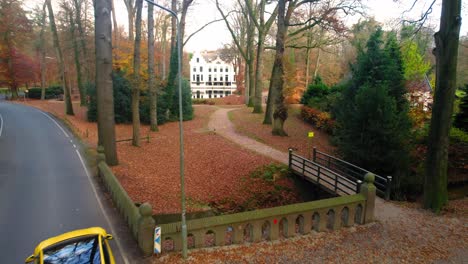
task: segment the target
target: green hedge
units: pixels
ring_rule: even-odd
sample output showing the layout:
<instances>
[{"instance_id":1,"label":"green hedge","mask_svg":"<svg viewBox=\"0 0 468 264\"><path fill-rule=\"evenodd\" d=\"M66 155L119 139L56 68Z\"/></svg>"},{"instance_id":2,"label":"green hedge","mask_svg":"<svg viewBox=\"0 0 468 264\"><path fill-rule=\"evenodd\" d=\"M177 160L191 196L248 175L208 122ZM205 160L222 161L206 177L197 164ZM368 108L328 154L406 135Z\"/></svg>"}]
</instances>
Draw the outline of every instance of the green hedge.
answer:
<instances>
[{"instance_id":1,"label":"green hedge","mask_svg":"<svg viewBox=\"0 0 468 264\"><path fill-rule=\"evenodd\" d=\"M57 98L61 95L63 95L63 90L61 86L59 85L52 85L45 89L45 99L52 99ZM41 96L42 88L38 87L35 87L28 89L28 98L35 99L41 99Z\"/></svg>"}]
</instances>

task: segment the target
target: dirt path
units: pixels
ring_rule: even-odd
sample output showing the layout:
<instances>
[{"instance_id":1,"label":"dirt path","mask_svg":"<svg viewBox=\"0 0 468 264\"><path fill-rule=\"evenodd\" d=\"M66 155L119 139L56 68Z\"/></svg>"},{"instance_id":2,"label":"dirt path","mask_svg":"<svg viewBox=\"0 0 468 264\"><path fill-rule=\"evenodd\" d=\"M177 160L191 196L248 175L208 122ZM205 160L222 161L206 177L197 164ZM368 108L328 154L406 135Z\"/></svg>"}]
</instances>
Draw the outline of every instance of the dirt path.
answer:
<instances>
[{"instance_id":1,"label":"dirt path","mask_svg":"<svg viewBox=\"0 0 468 264\"><path fill-rule=\"evenodd\" d=\"M209 129L235 143L243 147L256 152L263 155L271 158L279 162L286 164L288 163L288 154L277 150L267 145L254 140L245 136L236 133L233 123L229 120L228 116L228 112L239 108L220 108L211 115L210 120L208 126Z\"/></svg>"}]
</instances>

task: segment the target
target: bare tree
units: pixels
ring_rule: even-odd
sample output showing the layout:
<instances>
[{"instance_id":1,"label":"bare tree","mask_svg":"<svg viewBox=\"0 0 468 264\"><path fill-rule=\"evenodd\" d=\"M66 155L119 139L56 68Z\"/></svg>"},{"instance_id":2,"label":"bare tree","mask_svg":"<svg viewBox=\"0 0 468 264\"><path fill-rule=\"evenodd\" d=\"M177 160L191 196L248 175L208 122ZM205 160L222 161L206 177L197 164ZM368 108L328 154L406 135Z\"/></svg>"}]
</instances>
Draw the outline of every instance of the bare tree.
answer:
<instances>
[{"instance_id":1,"label":"bare tree","mask_svg":"<svg viewBox=\"0 0 468 264\"><path fill-rule=\"evenodd\" d=\"M155 80L154 61L154 28L153 5L149 4L148 7L148 67L148 87L150 94L150 127L151 131L158 131L157 116L157 89Z\"/></svg>"},{"instance_id":2,"label":"bare tree","mask_svg":"<svg viewBox=\"0 0 468 264\"><path fill-rule=\"evenodd\" d=\"M140 68L141 36L141 30L142 8L142 0L136 0L136 9L135 34L136 32L134 45L133 68L134 71L133 76L132 99L132 113L133 131L132 146L140 146L140 116L139 111L140 89Z\"/></svg>"},{"instance_id":3,"label":"bare tree","mask_svg":"<svg viewBox=\"0 0 468 264\"><path fill-rule=\"evenodd\" d=\"M78 44L78 39L76 36L76 28L72 9L65 3L63 3L62 6L65 11L68 18L70 34L70 38L72 42L73 48L77 82L80 96L80 105L86 105L86 96L85 87L83 83L82 74L81 64L80 59L80 54Z\"/></svg>"},{"instance_id":4,"label":"bare tree","mask_svg":"<svg viewBox=\"0 0 468 264\"><path fill-rule=\"evenodd\" d=\"M263 56L265 44L265 38L269 30L275 19L277 11L277 7L266 22L264 16L265 12L266 0L261 0L258 6L258 12L255 11L250 0L246 0L246 4L248 12L250 19L257 29L258 33L257 47L257 51L256 58L255 87L254 106L253 113L263 113L262 106L263 78Z\"/></svg>"},{"instance_id":5,"label":"bare tree","mask_svg":"<svg viewBox=\"0 0 468 264\"><path fill-rule=\"evenodd\" d=\"M115 136L115 128L112 74L112 31L111 16L112 4L110 0L95 1L95 31L96 79L98 123L98 135L100 144L104 147L104 151L107 163L112 166L118 164Z\"/></svg>"},{"instance_id":6,"label":"bare tree","mask_svg":"<svg viewBox=\"0 0 468 264\"><path fill-rule=\"evenodd\" d=\"M128 21L129 40L129 41L133 41L134 39L134 18L136 10L135 4L135 0L123 0L127 9Z\"/></svg>"},{"instance_id":7,"label":"bare tree","mask_svg":"<svg viewBox=\"0 0 468 264\"><path fill-rule=\"evenodd\" d=\"M111 0L112 8L112 13L113 31L114 39L113 44L113 46L116 50L118 47L118 35L119 35L117 22L116 17L115 9L114 0Z\"/></svg>"},{"instance_id":8,"label":"bare tree","mask_svg":"<svg viewBox=\"0 0 468 264\"><path fill-rule=\"evenodd\" d=\"M426 160L426 173L424 187L424 196L423 203L424 207L439 212L444 205L448 203L447 180L448 152L449 142L449 133L452 121L453 107L456 88L457 57L459 44L459 35L461 23L461 0L443 0L440 23L440 29L434 36L436 45L434 52L436 59L436 84L428 142L428 148Z\"/></svg>"},{"instance_id":9,"label":"bare tree","mask_svg":"<svg viewBox=\"0 0 468 264\"><path fill-rule=\"evenodd\" d=\"M272 75L270 83L267 110L265 114L265 119L264 123L268 123L267 119L273 117L273 127L272 132L274 135L285 136L287 135L283 127L284 123L288 116L286 107L284 104L283 88L284 82L283 78L284 70L282 59L284 55L284 51L286 44L287 38L296 36L314 27L322 27L328 30L340 30L344 27L342 21L337 18L340 11L346 15L361 9L361 4L359 0L342 0L338 1L326 0L279 0L276 42L276 50L275 59L272 71ZM316 5L317 13L303 21L292 22L291 19L295 11L303 5L309 3ZM292 28L292 30L288 32L288 28Z\"/></svg>"},{"instance_id":10,"label":"bare tree","mask_svg":"<svg viewBox=\"0 0 468 264\"><path fill-rule=\"evenodd\" d=\"M245 62L245 94L246 104L253 107L253 100L250 100L254 93L254 59L253 61L254 53L253 44L255 29L255 25L250 21L249 17L248 12L244 6L238 2L241 13L236 12L235 22L237 23L238 29L242 32L237 32L233 26L230 21L230 13L225 13L222 9L219 3L219 0L216 0L216 4L217 8L225 22L226 25L240 54ZM243 38L245 35L245 44Z\"/></svg>"},{"instance_id":11,"label":"bare tree","mask_svg":"<svg viewBox=\"0 0 468 264\"><path fill-rule=\"evenodd\" d=\"M75 18L78 29L80 43L81 49L81 53L83 58L84 76L85 82L89 82L90 80L89 60L87 47L86 42L86 38L85 29L83 25L81 13L81 8L84 2L85 6L85 15L86 13L86 3L82 0L74 0L75 10L76 14L76 18ZM84 20L86 21L86 15Z\"/></svg>"},{"instance_id":12,"label":"bare tree","mask_svg":"<svg viewBox=\"0 0 468 264\"><path fill-rule=\"evenodd\" d=\"M68 74L65 67L62 52L59 41L54 15L52 7L50 0L46 0L47 5L49 14L49 19L51 30L53 35L54 45L56 51L59 67L62 84L63 85L64 97L66 112L67 115L74 115L73 107L71 99L70 91L67 78Z\"/></svg>"}]
</instances>

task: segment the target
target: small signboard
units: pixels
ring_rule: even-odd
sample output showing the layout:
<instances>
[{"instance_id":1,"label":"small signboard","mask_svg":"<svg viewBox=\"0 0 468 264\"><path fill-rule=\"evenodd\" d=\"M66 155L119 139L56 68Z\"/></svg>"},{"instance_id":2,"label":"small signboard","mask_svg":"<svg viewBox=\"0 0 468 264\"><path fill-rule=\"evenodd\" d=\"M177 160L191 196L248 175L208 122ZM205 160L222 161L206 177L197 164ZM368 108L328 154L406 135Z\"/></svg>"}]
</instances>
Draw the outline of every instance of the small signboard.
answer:
<instances>
[{"instance_id":1,"label":"small signboard","mask_svg":"<svg viewBox=\"0 0 468 264\"><path fill-rule=\"evenodd\" d=\"M313 138L314 136L314 132L308 132L308 136L309 138Z\"/></svg>"},{"instance_id":2,"label":"small signboard","mask_svg":"<svg viewBox=\"0 0 468 264\"><path fill-rule=\"evenodd\" d=\"M160 254L161 252L161 227L157 226L155 227L154 236L154 253L156 254Z\"/></svg>"}]
</instances>

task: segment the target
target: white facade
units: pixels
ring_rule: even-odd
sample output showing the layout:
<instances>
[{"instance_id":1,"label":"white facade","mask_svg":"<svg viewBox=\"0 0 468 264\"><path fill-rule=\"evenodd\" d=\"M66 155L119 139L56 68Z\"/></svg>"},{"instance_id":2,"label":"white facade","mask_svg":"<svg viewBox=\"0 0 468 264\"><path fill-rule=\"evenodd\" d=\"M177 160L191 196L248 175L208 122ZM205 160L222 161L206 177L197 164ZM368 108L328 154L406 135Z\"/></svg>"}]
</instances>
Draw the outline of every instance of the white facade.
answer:
<instances>
[{"instance_id":1,"label":"white facade","mask_svg":"<svg viewBox=\"0 0 468 264\"><path fill-rule=\"evenodd\" d=\"M221 98L233 94L236 90L236 76L233 65L222 60L216 54L209 52L195 52L190 62L190 79L192 95L192 99L203 98L205 99L210 98Z\"/></svg>"}]
</instances>

